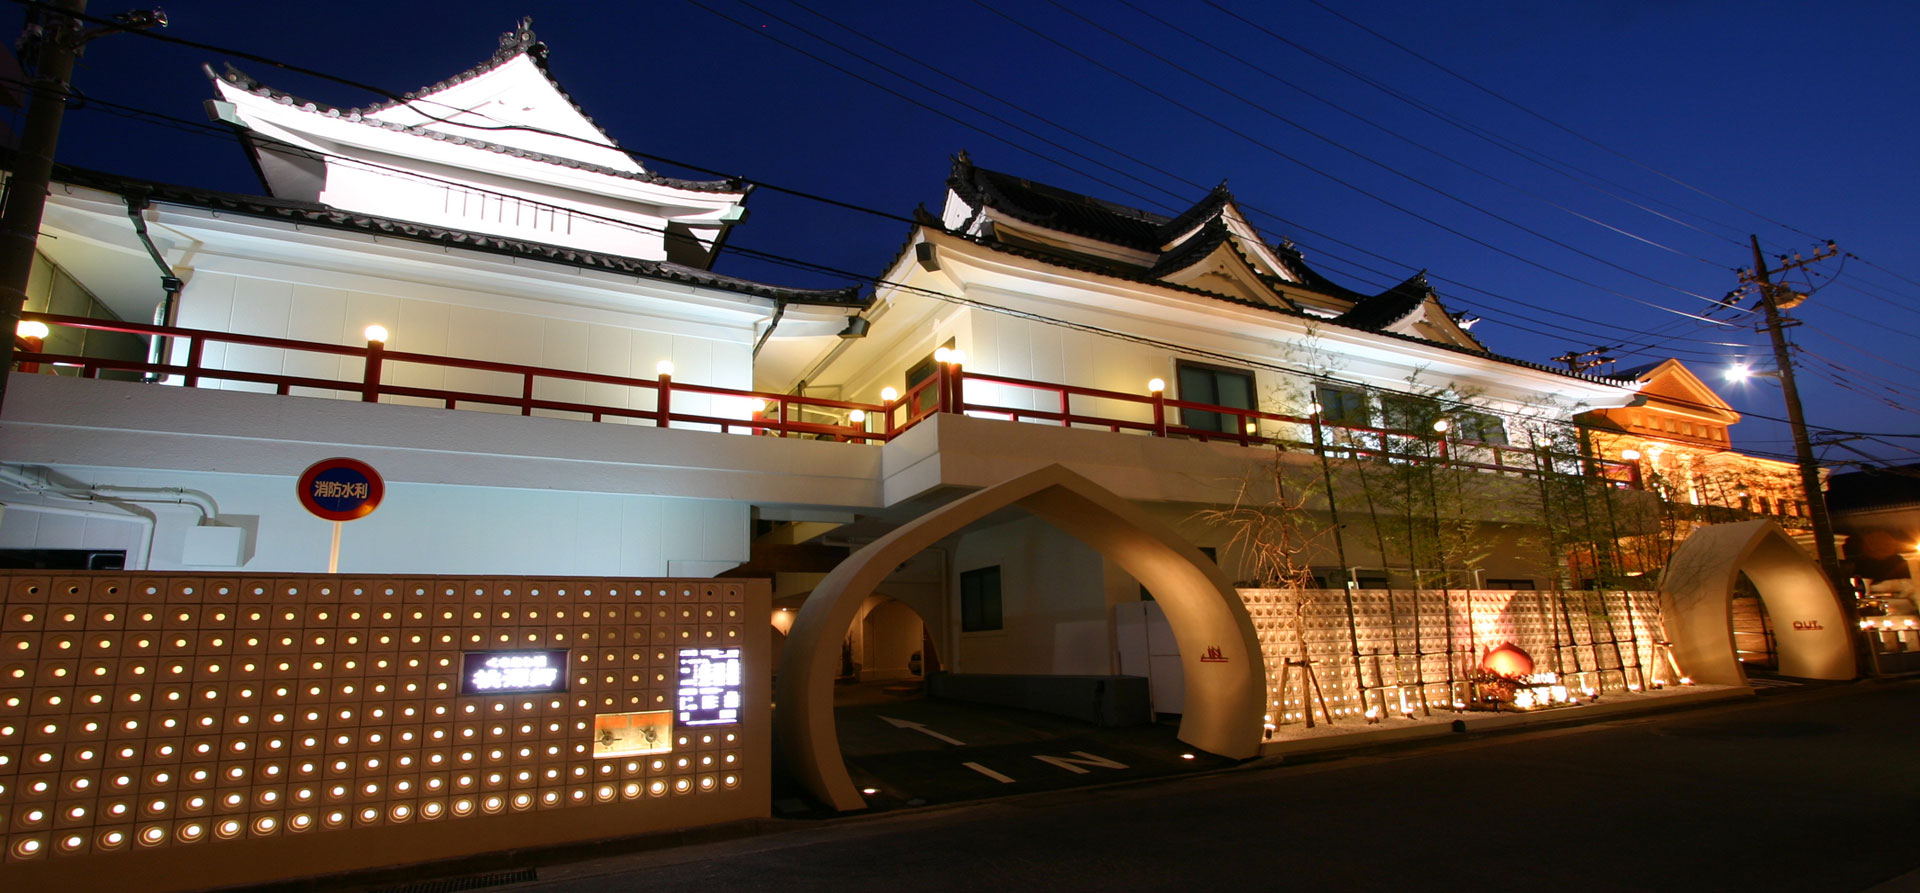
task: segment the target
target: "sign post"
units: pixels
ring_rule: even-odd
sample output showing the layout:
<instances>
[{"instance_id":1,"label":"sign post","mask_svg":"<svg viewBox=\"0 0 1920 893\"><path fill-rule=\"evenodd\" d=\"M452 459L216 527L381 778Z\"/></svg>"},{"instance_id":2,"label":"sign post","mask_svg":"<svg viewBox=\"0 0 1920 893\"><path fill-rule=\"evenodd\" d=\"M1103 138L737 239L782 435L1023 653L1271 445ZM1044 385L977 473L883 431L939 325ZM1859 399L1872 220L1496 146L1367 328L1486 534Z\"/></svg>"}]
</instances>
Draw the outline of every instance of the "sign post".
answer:
<instances>
[{"instance_id":1,"label":"sign post","mask_svg":"<svg viewBox=\"0 0 1920 893\"><path fill-rule=\"evenodd\" d=\"M333 522L332 539L327 573L337 573L341 531L344 522L364 517L376 509L384 496L384 481L371 466L354 459L338 457L316 462L302 473L297 486L297 495L303 507L316 516Z\"/></svg>"}]
</instances>

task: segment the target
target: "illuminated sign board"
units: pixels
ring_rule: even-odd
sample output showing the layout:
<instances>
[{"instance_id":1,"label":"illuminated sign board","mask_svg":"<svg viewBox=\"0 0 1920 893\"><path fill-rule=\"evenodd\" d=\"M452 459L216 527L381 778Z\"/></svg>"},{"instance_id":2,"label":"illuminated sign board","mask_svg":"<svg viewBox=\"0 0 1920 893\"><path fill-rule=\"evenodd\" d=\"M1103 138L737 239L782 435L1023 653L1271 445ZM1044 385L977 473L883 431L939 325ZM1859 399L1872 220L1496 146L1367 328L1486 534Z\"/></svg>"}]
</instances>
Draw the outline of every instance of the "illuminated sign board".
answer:
<instances>
[{"instance_id":1,"label":"illuminated sign board","mask_svg":"<svg viewBox=\"0 0 1920 893\"><path fill-rule=\"evenodd\" d=\"M463 653L461 693L468 695L563 692L568 690L567 664L568 650L554 650L482 652L467 652Z\"/></svg>"},{"instance_id":2,"label":"illuminated sign board","mask_svg":"<svg viewBox=\"0 0 1920 893\"><path fill-rule=\"evenodd\" d=\"M731 723L739 721L741 716L741 649L737 648L680 649L677 700L677 716L679 724L690 726Z\"/></svg>"}]
</instances>

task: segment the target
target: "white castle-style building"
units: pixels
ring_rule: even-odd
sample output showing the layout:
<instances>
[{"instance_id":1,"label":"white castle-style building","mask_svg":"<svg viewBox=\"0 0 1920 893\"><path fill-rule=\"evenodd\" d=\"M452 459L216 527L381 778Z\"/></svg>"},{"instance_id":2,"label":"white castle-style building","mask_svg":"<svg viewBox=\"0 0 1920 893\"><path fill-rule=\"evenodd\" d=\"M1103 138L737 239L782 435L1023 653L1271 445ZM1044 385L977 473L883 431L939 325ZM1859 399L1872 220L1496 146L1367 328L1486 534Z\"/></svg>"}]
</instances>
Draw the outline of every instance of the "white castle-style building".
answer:
<instances>
[{"instance_id":1,"label":"white castle-style building","mask_svg":"<svg viewBox=\"0 0 1920 893\"><path fill-rule=\"evenodd\" d=\"M1391 671L1402 703L1453 700L1451 667L1502 635L1600 660L1599 633L1551 635L1510 594L1576 586L1538 540L1555 523L1516 507L1513 492L1550 501L1548 479L1589 480L1628 503L1644 499L1632 464L1581 454L1549 435L1577 413L1630 406L1637 384L1556 370L1493 353L1418 275L1378 295L1355 292L1320 276L1292 246L1267 242L1224 187L1168 218L954 160L939 213L923 212L872 288L792 289L714 272L750 185L668 178L642 165L575 105L550 72L547 48L523 22L482 65L404 97L350 110L298 99L232 69L211 76L210 114L235 129L269 194L236 195L71 169L56 171L27 310L50 329L11 378L0 426L0 558L58 589L61 573L92 568L172 580L183 601L197 588L407 587L522 609L510 580L659 580L632 593L679 591L709 613L655 618L657 635L742 637L750 665L747 770L764 772L767 702L795 777L827 804L857 808L831 729L832 678L943 675L950 694L994 700L1014 688L1083 701L1085 680L1148 679L1153 708L1183 715L1181 738L1212 752L1247 758L1306 704L1287 701L1281 657L1316 653L1281 605L1235 594L1262 582L1252 550L1198 513L1275 497L1249 481L1323 481L1324 490L1294 507L1322 523L1374 513L1351 499L1358 466L1443 468L1449 484L1490 494L1449 503L1447 521L1487 544L1468 566L1421 567L1374 537L1323 538L1294 557L1317 588L1387 593L1344 623L1393 630L1400 605L1463 640ZM339 456L367 463L385 482L373 513L338 525L303 508L296 485L310 465ZM1654 663L1650 603L1612 594L1623 624L1612 639L1613 687ZM1379 663L1362 670L1357 634L1346 669L1323 668L1343 712L1371 709L1390 683ZM650 796L634 783L552 788L586 803ZM661 784L714 785L723 801L736 776L664 769ZM1437 610L1406 591L1434 580L1458 590ZM572 646L496 619L499 635ZM162 842L198 820L155 822ZM778 692L763 690L782 639ZM1455 596L1482 592L1456 623ZM493 703L448 695L447 710ZM766 811L753 803L699 821ZM567 772L609 768L580 757Z\"/></svg>"}]
</instances>

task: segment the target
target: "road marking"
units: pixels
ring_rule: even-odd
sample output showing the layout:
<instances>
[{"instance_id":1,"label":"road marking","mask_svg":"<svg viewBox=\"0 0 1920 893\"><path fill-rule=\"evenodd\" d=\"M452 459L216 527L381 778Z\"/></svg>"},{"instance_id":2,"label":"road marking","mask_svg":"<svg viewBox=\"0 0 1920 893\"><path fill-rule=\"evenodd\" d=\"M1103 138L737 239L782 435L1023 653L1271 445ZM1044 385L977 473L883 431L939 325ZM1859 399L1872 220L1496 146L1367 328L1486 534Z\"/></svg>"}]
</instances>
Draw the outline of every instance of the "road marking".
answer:
<instances>
[{"instance_id":1,"label":"road marking","mask_svg":"<svg viewBox=\"0 0 1920 893\"><path fill-rule=\"evenodd\" d=\"M1116 769L1128 769L1128 765L1106 758L1097 756L1081 751L1073 751L1074 757L1034 755L1035 759L1042 761L1077 774L1088 774L1089 770L1081 766L1089 766Z\"/></svg>"},{"instance_id":2,"label":"road marking","mask_svg":"<svg viewBox=\"0 0 1920 893\"><path fill-rule=\"evenodd\" d=\"M988 768L976 762L964 762L962 765L1001 783L1014 783L1015 779Z\"/></svg>"},{"instance_id":3,"label":"road marking","mask_svg":"<svg viewBox=\"0 0 1920 893\"><path fill-rule=\"evenodd\" d=\"M912 722L884 716L879 716L878 718L898 728L909 729L957 746L965 746L965 742L931 730L920 723Z\"/></svg>"}]
</instances>

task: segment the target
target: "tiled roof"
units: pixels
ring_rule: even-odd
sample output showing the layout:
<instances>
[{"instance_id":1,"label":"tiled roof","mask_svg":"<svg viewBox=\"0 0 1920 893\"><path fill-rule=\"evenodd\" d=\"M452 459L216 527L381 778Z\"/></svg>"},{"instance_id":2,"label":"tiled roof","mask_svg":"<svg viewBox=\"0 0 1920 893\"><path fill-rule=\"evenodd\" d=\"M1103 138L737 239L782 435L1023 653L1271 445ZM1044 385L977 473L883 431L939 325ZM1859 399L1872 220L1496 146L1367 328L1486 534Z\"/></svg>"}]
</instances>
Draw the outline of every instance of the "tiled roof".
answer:
<instances>
[{"instance_id":1,"label":"tiled roof","mask_svg":"<svg viewBox=\"0 0 1920 893\"><path fill-rule=\"evenodd\" d=\"M1363 329L1340 322L1310 315L1289 307L1271 305L1150 278L1136 268L1129 272L1109 264L1088 263L1079 259L949 232L948 235L1000 252L1041 262L1052 266L1156 286L1303 320L1320 325L1332 325L1366 332L1374 336L1416 344L1582 381L1617 386L1629 384L1610 377L1583 374L1531 361L1378 329ZM937 227L937 223L928 222L922 224Z\"/></svg>"},{"instance_id":2,"label":"tiled roof","mask_svg":"<svg viewBox=\"0 0 1920 893\"><path fill-rule=\"evenodd\" d=\"M1163 253L1158 261L1145 274L1148 278L1158 279L1201 262L1232 237L1225 223L1216 219L1206 223L1193 235L1179 245Z\"/></svg>"},{"instance_id":3,"label":"tiled roof","mask_svg":"<svg viewBox=\"0 0 1920 893\"><path fill-rule=\"evenodd\" d=\"M1335 318L1335 323L1377 332L1401 320L1419 308L1432 291L1425 275L1422 271L1381 294L1359 299L1353 308Z\"/></svg>"},{"instance_id":4,"label":"tiled roof","mask_svg":"<svg viewBox=\"0 0 1920 893\"><path fill-rule=\"evenodd\" d=\"M986 205L1032 224L1138 250L1157 253L1164 241L1159 235L1160 227L1170 220L1163 216L974 166L964 152L955 157L947 186L976 206Z\"/></svg>"},{"instance_id":5,"label":"tiled roof","mask_svg":"<svg viewBox=\"0 0 1920 893\"><path fill-rule=\"evenodd\" d=\"M1203 220L1217 217L1232 198L1224 182L1210 191L1207 196L1186 211L1162 223L1157 234L1162 245L1182 234Z\"/></svg>"},{"instance_id":6,"label":"tiled roof","mask_svg":"<svg viewBox=\"0 0 1920 893\"><path fill-rule=\"evenodd\" d=\"M617 149L619 144L586 114L551 74L546 65L546 46L535 38L528 19L523 19L516 30L502 35L499 49L487 60L458 75L404 95L401 99L388 100L361 108L346 109L306 99L267 86L228 63L224 74L216 74L210 66L202 66L208 77L222 81L253 94L320 115L526 159L589 172L692 191L726 193L750 191L751 186L736 179L700 181L667 177L644 171L626 171L554 155L499 144L490 141L376 119L371 115L472 79L493 70L522 54L529 56L553 86L599 132Z\"/></svg>"},{"instance_id":7,"label":"tiled roof","mask_svg":"<svg viewBox=\"0 0 1920 893\"><path fill-rule=\"evenodd\" d=\"M866 307L871 301L861 297L858 285L829 290L785 288L722 275L676 263L590 252L343 211L322 204L214 191L139 180L59 165L55 166L55 181L122 195L140 195L159 202L397 238L429 244L464 248L494 254L552 262L583 268L600 269L664 281L707 287L795 304L853 307Z\"/></svg>"},{"instance_id":8,"label":"tiled roof","mask_svg":"<svg viewBox=\"0 0 1920 893\"><path fill-rule=\"evenodd\" d=\"M1826 498L1829 507L1834 513L1920 503L1920 465L1910 464L1886 468L1869 468L1858 471L1830 475L1828 482L1829 487Z\"/></svg>"}]
</instances>

